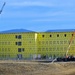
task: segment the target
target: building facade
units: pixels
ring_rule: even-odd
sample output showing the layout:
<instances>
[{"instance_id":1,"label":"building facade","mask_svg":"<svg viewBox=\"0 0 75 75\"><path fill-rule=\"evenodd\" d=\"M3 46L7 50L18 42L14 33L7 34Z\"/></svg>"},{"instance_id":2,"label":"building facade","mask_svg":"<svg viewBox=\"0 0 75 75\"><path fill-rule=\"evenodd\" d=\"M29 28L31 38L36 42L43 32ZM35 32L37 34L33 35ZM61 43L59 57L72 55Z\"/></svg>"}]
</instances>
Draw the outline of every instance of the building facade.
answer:
<instances>
[{"instance_id":1,"label":"building facade","mask_svg":"<svg viewBox=\"0 0 75 75\"><path fill-rule=\"evenodd\" d=\"M41 59L45 58L46 59L60 57L64 57L67 51L68 50L68 55L74 55L75 57L75 36L74 31L61 31L63 32L59 31L60 32L55 31L53 32L25 32L21 33L23 32L19 33L21 32L17 33L0 33L0 59L35 59L39 58L37 59L43 58ZM72 41L70 47L69 46L71 39ZM68 49L69 48L69 51Z\"/></svg>"}]
</instances>

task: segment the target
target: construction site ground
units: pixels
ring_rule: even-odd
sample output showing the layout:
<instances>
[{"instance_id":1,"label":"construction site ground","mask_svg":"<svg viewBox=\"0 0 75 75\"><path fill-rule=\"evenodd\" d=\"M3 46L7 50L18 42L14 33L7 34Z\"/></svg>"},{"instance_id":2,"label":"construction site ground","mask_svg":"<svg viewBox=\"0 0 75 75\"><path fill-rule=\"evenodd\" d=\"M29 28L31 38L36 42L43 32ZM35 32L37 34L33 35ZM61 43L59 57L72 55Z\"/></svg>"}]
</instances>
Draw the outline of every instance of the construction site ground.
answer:
<instances>
[{"instance_id":1,"label":"construction site ground","mask_svg":"<svg viewBox=\"0 0 75 75\"><path fill-rule=\"evenodd\" d=\"M53 63L49 62L51 63L47 63L45 62L46 63L42 62L28 61L23 60L25 61L21 60L16 60L18 61L14 60L0 60L0 75L75 75L75 62L55 62Z\"/></svg>"}]
</instances>

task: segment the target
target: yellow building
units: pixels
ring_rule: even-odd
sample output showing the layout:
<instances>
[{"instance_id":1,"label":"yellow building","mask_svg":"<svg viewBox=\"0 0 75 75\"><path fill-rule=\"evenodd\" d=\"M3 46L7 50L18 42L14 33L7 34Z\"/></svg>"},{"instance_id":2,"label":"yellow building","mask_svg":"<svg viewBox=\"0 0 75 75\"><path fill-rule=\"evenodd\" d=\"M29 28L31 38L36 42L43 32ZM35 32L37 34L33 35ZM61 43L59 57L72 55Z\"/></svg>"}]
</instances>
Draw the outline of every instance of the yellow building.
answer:
<instances>
[{"instance_id":1,"label":"yellow building","mask_svg":"<svg viewBox=\"0 0 75 75\"><path fill-rule=\"evenodd\" d=\"M11 59L9 58L14 59L19 59L17 58L22 59L28 59L33 57L37 52L36 47L36 42L35 44L36 40L35 35L37 35L33 32L29 32L31 33L14 33L0 34L0 59Z\"/></svg>"},{"instance_id":2,"label":"yellow building","mask_svg":"<svg viewBox=\"0 0 75 75\"><path fill-rule=\"evenodd\" d=\"M72 42L68 52L68 55L74 55L75 57L75 35L73 38L74 32L73 30L70 31L58 31L42 32L26 32L22 33L24 32L14 33L0 33L0 59L30 59L43 58L41 59L45 58L47 59L51 58L60 57L66 56L65 55L68 49L70 41L72 40Z\"/></svg>"},{"instance_id":3,"label":"yellow building","mask_svg":"<svg viewBox=\"0 0 75 75\"><path fill-rule=\"evenodd\" d=\"M75 36L72 38L73 35L74 33L74 32L45 32L45 33L38 33L38 37L37 37L38 42L37 42L38 44L37 45L38 45L38 49L37 52L38 52L38 54L41 54L41 56L44 56L45 58L48 58L51 57L51 58L55 58L55 57L64 57L65 56L68 49L68 55L74 55L75 56ZM70 42L72 40L72 43L70 44ZM70 44L70 45L69 44ZM69 47L70 46L70 47Z\"/></svg>"}]
</instances>

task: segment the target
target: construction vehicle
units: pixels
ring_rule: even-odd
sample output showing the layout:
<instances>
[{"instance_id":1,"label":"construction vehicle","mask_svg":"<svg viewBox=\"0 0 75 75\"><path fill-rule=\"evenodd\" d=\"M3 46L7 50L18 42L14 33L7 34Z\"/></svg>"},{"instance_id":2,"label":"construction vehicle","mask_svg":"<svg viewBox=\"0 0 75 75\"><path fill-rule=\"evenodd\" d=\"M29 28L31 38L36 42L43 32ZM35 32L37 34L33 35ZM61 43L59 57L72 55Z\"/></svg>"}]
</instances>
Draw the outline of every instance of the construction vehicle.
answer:
<instances>
[{"instance_id":1,"label":"construction vehicle","mask_svg":"<svg viewBox=\"0 0 75 75\"><path fill-rule=\"evenodd\" d=\"M75 61L75 57L72 55L68 56L68 53L70 49L72 42L74 39L75 33L74 31L70 40L69 45L67 49L66 54L64 57L59 57L58 56L57 61Z\"/></svg>"},{"instance_id":2,"label":"construction vehicle","mask_svg":"<svg viewBox=\"0 0 75 75\"><path fill-rule=\"evenodd\" d=\"M0 11L0 15L1 14L6 3L5 1Z\"/></svg>"}]
</instances>

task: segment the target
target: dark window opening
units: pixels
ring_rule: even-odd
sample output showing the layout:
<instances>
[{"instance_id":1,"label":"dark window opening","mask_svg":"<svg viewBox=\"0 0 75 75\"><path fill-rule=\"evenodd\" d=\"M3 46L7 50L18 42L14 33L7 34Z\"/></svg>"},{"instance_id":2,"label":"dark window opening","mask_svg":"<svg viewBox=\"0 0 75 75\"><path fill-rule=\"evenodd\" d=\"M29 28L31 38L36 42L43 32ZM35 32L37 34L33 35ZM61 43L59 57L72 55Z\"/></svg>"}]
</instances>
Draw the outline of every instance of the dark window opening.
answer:
<instances>
[{"instance_id":1,"label":"dark window opening","mask_svg":"<svg viewBox=\"0 0 75 75\"><path fill-rule=\"evenodd\" d=\"M16 35L15 38L17 39L21 39L23 37L20 35Z\"/></svg>"},{"instance_id":2,"label":"dark window opening","mask_svg":"<svg viewBox=\"0 0 75 75\"><path fill-rule=\"evenodd\" d=\"M44 37L44 35L41 36Z\"/></svg>"},{"instance_id":3,"label":"dark window opening","mask_svg":"<svg viewBox=\"0 0 75 75\"><path fill-rule=\"evenodd\" d=\"M57 37L59 37L59 34L57 34Z\"/></svg>"},{"instance_id":4,"label":"dark window opening","mask_svg":"<svg viewBox=\"0 0 75 75\"><path fill-rule=\"evenodd\" d=\"M66 37L66 34L63 35Z\"/></svg>"},{"instance_id":5,"label":"dark window opening","mask_svg":"<svg viewBox=\"0 0 75 75\"><path fill-rule=\"evenodd\" d=\"M21 35L20 36L19 34L18 39L21 39Z\"/></svg>"},{"instance_id":6,"label":"dark window opening","mask_svg":"<svg viewBox=\"0 0 75 75\"><path fill-rule=\"evenodd\" d=\"M15 44L19 46L23 45L22 44L22 42L16 42Z\"/></svg>"},{"instance_id":7,"label":"dark window opening","mask_svg":"<svg viewBox=\"0 0 75 75\"><path fill-rule=\"evenodd\" d=\"M21 52L21 48L18 48L18 52Z\"/></svg>"},{"instance_id":8,"label":"dark window opening","mask_svg":"<svg viewBox=\"0 0 75 75\"><path fill-rule=\"evenodd\" d=\"M17 38L17 35L14 37Z\"/></svg>"},{"instance_id":9,"label":"dark window opening","mask_svg":"<svg viewBox=\"0 0 75 75\"><path fill-rule=\"evenodd\" d=\"M17 45L17 41L15 44Z\"/></svg>"},{"instance_id":10,"label":"dark window opening","mask_svg":"<svg viewBox=\"0 0 75 75\"><path fill-rule=\"evenodd\" d=\"M18 42L19 47L21 45L23 44L20 42Z\"/></svg>"},{"instance_id":11,"label":"dark window opening","mask_svg":"<svg viewBox=\"0 0 75 75\"><path fill-rule=\"evenodd\" d=\"M52 37L52 35L49 36Z\"/></svg>"},{"instance_id":12,"label":"dark window opening","mask_svg":"<svg viewBox=\"0 0 75 75\"><path fill-rule=\"evenodd\" d=\"M74 35L73 33L72 36Z\"/></svg>"},{"instance_id":13,"label":"dark window opening","mask_svg":"<svg viewBox=\"0 0 75 75\"><path fill-rule=\"evenodd\" d=\"M18 48L18 52L24 52L24 48Z\"/></svg>"}]
</instances>

